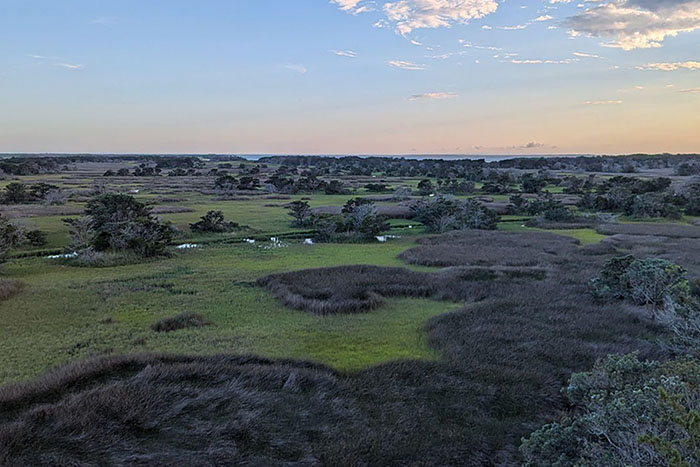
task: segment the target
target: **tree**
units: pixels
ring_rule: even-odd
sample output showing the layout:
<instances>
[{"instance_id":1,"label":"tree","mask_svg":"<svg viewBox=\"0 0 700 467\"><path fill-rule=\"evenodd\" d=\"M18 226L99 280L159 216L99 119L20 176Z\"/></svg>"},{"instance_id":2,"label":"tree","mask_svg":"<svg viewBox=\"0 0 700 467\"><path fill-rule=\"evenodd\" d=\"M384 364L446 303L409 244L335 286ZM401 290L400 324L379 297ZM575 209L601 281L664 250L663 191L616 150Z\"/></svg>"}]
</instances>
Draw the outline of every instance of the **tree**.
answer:
<instances>
[{"instance_id":1,"label":"tree","mask_svg":"<svg viewBox=\"0 0 700 467\"><path fill-rule=\"evenodd\" d=\"M249 176L242 176L238 184L237 189L242 190L254 190L260 187L260 180L257 178Z\"/></svg>"},{"instance_id":2,"label":"tree","mask_svg":"<svg viewBox=\"0 0 700 467\"><path fill-rule=\"evenodd\" d=\"M28 202L32 200L32 196L31 195L23 184L14 182L7 185L2 196L2 202L5 204L20 204Z\"/></svg>"},{"instance_id":3,"label":"tree","mask_svg":"<svg viewBox=\"0 0 700 467\"><path fill-rule=\"evenodd\" d=\"M203 216L202 216L198 222L190 224L190 231L202 233L208 232L219 233L230 232L239 227L239 224L231 222L226 222L222 211L209 211Z\"/></svg>"},{"instance_id":4,"label":"tree","mask_svg":"<svg viewBox=\"0 0 700 467\"><path fill-rule=\"evenodd\" d=\"M23 230L10 222L5 216L0 213L0 263L5 261L8 253L10 250L20 245L25 240Z\"/></svg>"},{"instance_id":5,"label":"tree","mask_svg":"<svg viewBox=\"0 0 700 467\"><path fill-rule=\"evenodd\" d=\"M133 251L144 257L151 257L165 254L167 247L172 240L173 230L169 224L163 224L152 216L149 208L136 200L132 196L121 194L104 194L91 199L86 206L85 213L88 220L89 231L87 241L90 247L97 251Z\"/></svg>"},{"instance_id":6,"label":"tree","mask_svg":"<svg viewBox=\"0 0 700 467\"><path fill-rule=\"evenodd\" d=\"M216 178L214 186L216 190L225 191L232 191L236 189L238 185L238 181L234 177L230 175L223 175Z\"/></svg>"},{"instance_id":7,"label":"tree","mask_svg":"<svg viewBox=\"0 0 700 467\"><path fill-rule=\"evenodd\" d=\"M510 203L508 207L508 211L512 214L522 214L525 210L529 202L520 193L516 193L518 194L511 195L509 199Z\"/></svg>"},{"instance_id":8,"label":"tree","mask_svg":"<svg viewBox=\"0 0 700 467\"><path fill-rule=\"evenodd\" d=\"M700 216L700 182L697 182L690 185L687 190L686 197L686 202L685 211L687 215L696 216Z\"/></svg>"},{"instance_id":9,"label":"tree","mask_svg":"<svg viewBox=\"0 0 700 467\"><path fill-rule=\"evenodd\" d=\"M298 227L305 227L309 225L311 218L311 209L309 203L305 201L294 201L288 205L289 215L294 219L293 224Z\"/></svg>"},{"instance_id":10,"label":"tree","mask_svg":"<svg viewBox=\"0 0 700 467\"><path fill-rule=\"evenodd\" d=\"M325 193L329 195L340 194L346 194L349 192L342 182L338 180L332 180L326 184L324 189Z\"/></svg>"},{"instance_id":11,"label":"tree","mask_svg":"<svg viewBox=\"0 0 700 467\"><path fill-rule=\"evenodd\" d=\"M389 227L384 216L378 215L376 207L374 203L368 200L361 198L357 198L347 201L343 208L341 216L343 229L349 236L367 240L373 239Z\"/></svg>"},{"instance_id":12,"label":"tree","mask_svg":"<svg viewBox=\"0 0 700 467\"><path fill-rule=\"evenodd\" d=\"M624 208L625 214L631 217L638 218L659 218L663 217L680 218L681 214L679 209L668 201L664 195L658 193L651 192L629 197L626 202Z\"/></svg>"},{"instance_id":13,"label":"tree","mask_svg":"<svg viewBox=\"0 0 700 467\"><path fill-rule=\"evenodd\" d=\"M461 201L449 195L441 195L433 198L420 200L411 205L411 210L415 219L424 224L429 231L433 232L442 233L452 230L476 229L493 230L497 227L499 216L475 200L471 199Z\"/></svg>"},{"instance_id":14,"label":"tree","mask_svg":"<svg viewBox=\"0 0 700 467\"><path fill-rule=\"evenodd\" d=\"M547 184L546 180L529 173L525 173L521 178L522 191L525 193L539 193Z\"/></svg>"},{"instance_id":15,"label":"tree","mask_svg":"<svg viewBox=\"0 0 700 467\"><path fill-rule=\"evenodd\" d=\"M432 194L434 191L434 187L432 183L429 179L424 179L419 182L418 187L419 192L421 196L426 196Z\"/></svg>"}]
</instances>

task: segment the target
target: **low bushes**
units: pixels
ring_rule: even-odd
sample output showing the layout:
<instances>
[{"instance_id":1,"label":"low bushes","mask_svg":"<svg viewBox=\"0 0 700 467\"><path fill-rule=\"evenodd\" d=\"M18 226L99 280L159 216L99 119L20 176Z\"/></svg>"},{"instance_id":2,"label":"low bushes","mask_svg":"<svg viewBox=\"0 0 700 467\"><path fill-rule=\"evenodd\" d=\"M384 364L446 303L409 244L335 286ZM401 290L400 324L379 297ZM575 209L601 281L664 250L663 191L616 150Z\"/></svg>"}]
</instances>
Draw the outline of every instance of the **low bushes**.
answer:
<instances>
[{"instance_id":1,"label":"low bushes","mask_svg":"<svg viewBox=\"0 0 700 467\"><path fill-rule=\"evenodd\" d=\"M185 312L179 315L163 319L155 323L151 326L152 330L156 332L166 333L183 329L197 327L201 327L210 324L205 318L197 314L190 312Z\"/></svg>"},{"instance_id":2,"label":"low bushes","mask_svg":"<svg viewBox=\"0 0 700 467\"><path fill-rule=\"evenodd\" d=\"M368 242L375 241L378 235L389 228L386 216L381 215L373 202L364 198L354 198L345 203L338 213L334 207L331 212L314 213L307 202L295 201L288 206L289 214L294 220L292 225L298 227L312 227L315 231L315 240L322 242L354 242L361 241Z\"/></svg>"},{"instance_id":3,"label":"low bushes","mask_svg":"<svg viewBox=\"0 0 700 467\"><path fill-rule=\"evenodd\" d=\"M209 211L203 216L202 216L198 222L190 224L190 228L192 232L205 233L223 233L230 232L240 227L240 225L236 223L226 221L223 212L219 211Z\"/></svg>"}]
</instances>

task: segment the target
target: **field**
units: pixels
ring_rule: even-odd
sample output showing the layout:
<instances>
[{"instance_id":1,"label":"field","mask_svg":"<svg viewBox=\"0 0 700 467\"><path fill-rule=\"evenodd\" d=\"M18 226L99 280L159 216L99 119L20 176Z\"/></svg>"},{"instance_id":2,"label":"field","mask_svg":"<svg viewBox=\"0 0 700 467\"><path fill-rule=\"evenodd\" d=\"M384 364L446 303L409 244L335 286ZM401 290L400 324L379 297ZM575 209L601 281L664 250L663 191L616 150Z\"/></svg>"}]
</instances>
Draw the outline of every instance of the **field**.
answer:
<instances>
[{"instance_id":1,"label":"field","mask_svg":"<svg viewBox=\"0 0 700 467\"><path fill-rule=\"evenodd\" d=\"M206 459L207 465L230 462L257 465L508 465L518 463L518 441L566 407L559 390L573 372L585 370L609 353L639 352L642 357L666 358L665 330L641 307L595 303L586 286L611 256L628 253L669 258L686 267L692 280L700 276L695 218L685 217L672 223L623 222L578 228L544 229L529 223L531 216L503 215L496 231L464 231L431 236L420 222L405 218L406 206L386 192L373 194L363 187L370 182L417 189L422 176L338 175L351 191L341 194L279 194L258 189L225 194L213 189L213 177L102 177L104 171L137 166L135 162L75 163L57 173L7 177L0 188L12 182L54 184L75 193L65 205L0 205L0 211L29 230L38 229L48 234L46 245L17 247L2 268L0 283L0 414L0 444L27 447L41 409L54 421L68 417L67 425L50 424L31 442L36 450L0 451L0 464L27 465L61 459L89 463L128 463L130 454L141 460ZM100 267L81 266L70 259L46 257L70 251L68 228L61 219L79 216L97 185L99 192L125 192L152 206L159 219L171 222L181 231L165 257ZM393 216L387 242L339 243L304 242L313 235L308 228L293 226L286 205L304 199L313 209L336 211L353 197L369 197ZM229 234L194 234L188 226L213 209L242 226ZM97 399L108 413L120 414L108 430L102 414L73 421L70 411L89 411ZM99 433L120 449L106 457L95 439L75 437L70 433ZM486 199L495 206L508 203L508 195L476 193L456 197ZM131 410L121 400L132 390L142 396ZM172 432L139 414L168 418ZM235 162L239 176L259 164ZM176 434L193 436L187 446L177 446ZM301 420L284 403L305 407ZM261 168L267 176L280 167L271 164ZM551 186L551 193L566 198L560 186ZM208 403L221 407L221 415L205 407ZM254 413L263 428L248 424ZM276 427L273 413L279 413L283 421ZM198 413L193 420L183 414L189 410ZM218 166L209 160L203 172ZM180 244L195 244L194 248L177 249Z\"/></svg>"}]
</instances>

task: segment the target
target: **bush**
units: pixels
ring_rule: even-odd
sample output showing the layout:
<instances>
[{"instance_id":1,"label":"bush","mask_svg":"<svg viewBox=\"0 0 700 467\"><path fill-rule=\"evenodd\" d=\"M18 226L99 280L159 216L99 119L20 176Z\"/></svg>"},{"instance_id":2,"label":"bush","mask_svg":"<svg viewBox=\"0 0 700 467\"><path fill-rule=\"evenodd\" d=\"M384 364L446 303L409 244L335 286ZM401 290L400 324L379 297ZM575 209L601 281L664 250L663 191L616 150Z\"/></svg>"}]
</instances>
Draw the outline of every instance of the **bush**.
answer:
<instances>
[{"instance_id":1,"label":"bush","mask_svg":"<svg viewBox=\"0 0 700 467\"><path fill-rule=\"evenodd\" d=\"M226 222L222 211L208 211L205 215L201 217L199 221L190 225L191 232L204 233L221 233L230 232L240 227L239 224L231 222Z\"/></svg>"},{"instance_id":2,"label":"bush","mask_svg":"<svg viewBox=\"0 0 700 467\"><path fill-rule=\"evenodd\" d=\"M405 200L410 199L412 195L412 191L410 188L406 187L397 187L392 194L392 200L395 201L401 201Z\"/></svg>"},{"instance_id":3,"label":"bush","mask_svg":"<svg viewBox=\"0 0 700 467\"><path fill-rule=\"evenodd\" d=\"M32 231L27 231L25 235L25 239L28 244L33 247L41 247L47 245L47 234L39 230L30 230Z\"/></svg>"},{"instance_id":4,"label":"bush","mask_svg":"<svg viewBox=\"0 0 700 467\"><path fill-rule=\"evenodd\" d=\"M574 213L569 209L563 206L558 206L546 209L543 213L543 216L546 220L556 222L563 222L572 221L575 217Z\"/></svg>"},{"instance_id":5,"label":"bush","mask_svg":"<svg viewBox=\"0 0 700 467\"><path fill-rule=\"evenodd\" d=\"M210 324L205 318L197 314L189 312L185 312L179 315L162 319L151 326L153 331L166 333L192 327L201 327Z\"/></svg>"},{"instance_id":6,"label":"bush","mask_svg":"<svg viewBox=\"0 0 700 467\"><path fill-rule=\"evenodd\" d=\"M666 218L680 219L682 216L680 209L669 202L664 195L656 193L644 193L646 194L637 195L629 198L626 203L624 209L625 214L634 218Z\"/></svg>"},{"instance_id":7,"label":"bush","mask_svg":"<svg viewBox=\"0 0 700 467\"><path fill-rule=\"evenodd\" d=\"M346 194L350 192L344 185L341 181L336 180L332 180L326 184L324 190L325 194L331 195L338 194Z\"/></svg>"},{"instance_id":8,"label":"bush","mask_svg":"<svg viewBox=\"0 0 700 467\"><path fill-rule=\"evenodd\" d=\"M683 466L698 465L700 458L700 364L691 358L664 363L640 361L636 355L611 356L597 363L592 372L573 375L566 390L567 397L576 410L571 416L543 427L522 441L521 451L525 459L525 466L563 466L567 465L624 467L630 465L645 466L668 465Z\"/></svg>"},{"instance_id":9,"label":"bush","mask_svg":"<svg viewBox=\"0 0 700 467\"><path fill-rule=\"evenodd\" d=\"M389 190L389 189L386 184L377 184L371 183L373 184L366 184L364 187L367 191L377 193L385 192Z\"/></svg>"},{"instance_id":10,"label":"bush","mask_svg":"<svg viewBox=\"0 0 700 467\"><path fill-rule=\"evenodd\" d=\"M608 261L598 277L590 281L596 297L606 300L613 299L627 299L639 305L650 305L658 308L670 301L681 303L687 301L689 294L689 284L686 278L686 270L668 260L656 258L637 259L632 256L614 258Z\"/></svg>"},{"instance_id":11,"label":"bush","mask_svg":"<svg viewBox=\"0 0 700 467\"><path fill-rule=\"evenodd\" d=\"M411 207L415 219L425 225L429 232L443 233L452 230L478 229L483 230L496 230L499 219L498 215L481 204L477 201L470 199L462 201L450 196L438 196L430 199L425 199L415 202Z\"/></svg>"}]
</instances>

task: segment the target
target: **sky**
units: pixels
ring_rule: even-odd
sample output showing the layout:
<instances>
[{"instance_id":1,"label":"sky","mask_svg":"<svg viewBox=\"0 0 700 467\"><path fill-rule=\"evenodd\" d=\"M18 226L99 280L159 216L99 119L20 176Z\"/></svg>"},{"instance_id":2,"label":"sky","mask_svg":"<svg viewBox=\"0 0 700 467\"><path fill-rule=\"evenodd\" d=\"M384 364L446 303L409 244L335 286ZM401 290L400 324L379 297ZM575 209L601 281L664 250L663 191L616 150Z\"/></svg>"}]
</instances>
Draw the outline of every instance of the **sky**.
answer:
<instances>
[{"instance_id":1,"label":"sky","mask_svg":"<svg viewBox=\"0 0 700 467\"><path fill-rule=\"evenodd\" d=\"M189 153L264 154L599 154L700 152L700 0L345 0L0 0L0 152Z\"/></svg>"}]
</instances>

